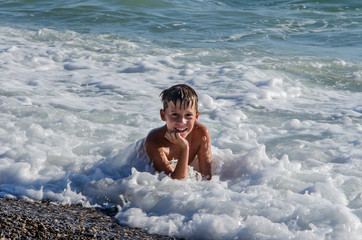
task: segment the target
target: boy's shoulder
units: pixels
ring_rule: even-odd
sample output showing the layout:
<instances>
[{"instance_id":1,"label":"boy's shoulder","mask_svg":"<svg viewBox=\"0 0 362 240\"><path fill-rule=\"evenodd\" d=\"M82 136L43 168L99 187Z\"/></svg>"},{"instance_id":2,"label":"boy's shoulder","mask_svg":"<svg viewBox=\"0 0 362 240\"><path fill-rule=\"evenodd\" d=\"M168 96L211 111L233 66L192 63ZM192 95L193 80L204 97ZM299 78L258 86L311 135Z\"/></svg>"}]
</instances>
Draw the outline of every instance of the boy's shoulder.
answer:
<instances>
[{"instance_id":1,"label":"boy's shoulder","mask_svg":"<svg viewBox=\"0 0 362 240\"><path fill-rule=\"evenodd\" d=\"M207 127L202 124L198 122L196 122L194 126L194 131L195 129L196 133L201 134L205 134L209 132Z\"/></svg>"},{"instance_id":2,"label":"boy's shoulder","mask_svg":"<svg viewBox=\"0 0 362 240\"><path fill-rule=\"evenodd\" d=\"M163 126L164 127L157 128L150 131L146 138L146 144L150 144L151 143L155 144L159 143L164 140L165 131L165 127Z\"/></svg>"},{"instance_id":3,"label":"boy's shoulder","mask_svg":"<svg viewBox=\"0 0 362 240\"><path fill-rule=\"evenodd\" d=\"M199 142L201 142L207 140L209 141L210 137L208 128L202 124L197 122L196 124L195 122L194 128L192 132L194 141Z\"/></svg>"}]
</instances>

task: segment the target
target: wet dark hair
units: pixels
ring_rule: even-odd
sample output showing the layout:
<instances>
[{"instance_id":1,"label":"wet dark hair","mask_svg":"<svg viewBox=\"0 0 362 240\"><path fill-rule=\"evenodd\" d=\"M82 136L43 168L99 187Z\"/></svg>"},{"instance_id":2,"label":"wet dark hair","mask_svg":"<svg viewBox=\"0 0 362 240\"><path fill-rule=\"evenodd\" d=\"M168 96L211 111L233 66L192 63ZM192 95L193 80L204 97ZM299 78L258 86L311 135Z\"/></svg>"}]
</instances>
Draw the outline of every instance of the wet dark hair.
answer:
<instances>
[{"instance_id":1,"label":"wet dark hair","mask_svg":"<svg viewBox=\"0 0 362 240\"><path fill-rule=\"evenodd\" d=\"M191 87L185 84L179 84L171 87L161 92L160 96L162 100L163 104L163 109L166 110L168 106L168 104L171 100L175 106L177 102L179 99L182 105L183 103L184 107L186 107L195 105L196 112L198 112L198 97L196 91Z\"/></svg>"}]
</instances>

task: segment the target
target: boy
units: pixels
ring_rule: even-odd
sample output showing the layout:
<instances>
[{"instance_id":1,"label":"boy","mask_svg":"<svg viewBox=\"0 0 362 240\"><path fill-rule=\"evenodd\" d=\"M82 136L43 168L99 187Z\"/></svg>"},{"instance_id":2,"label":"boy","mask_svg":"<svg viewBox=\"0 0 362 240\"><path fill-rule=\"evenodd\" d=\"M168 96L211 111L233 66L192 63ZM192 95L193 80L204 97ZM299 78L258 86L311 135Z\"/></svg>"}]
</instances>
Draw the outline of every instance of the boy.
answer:
<instances>
[{"instance_id":1,"label":"boy","mask_svg":"<svg viewBox=\"0 0 362 240\"><path fill-rule=\"evenodd\" d=\"M197 122L199 116L198 107L198 97L194 89L187 85L183 84L179 84L165 90L160 94L163 104L163 109L160 110L161 119L167 123L163 127L152 130L147 136L145 144L147 153L156 171L171 174L172 179L182 179L187 176L188 166L197 156L199 169L204 179L211 180L211 166L212 158L210 138L208 130L205 126ZM177 165L173 168L169 162L174 159L178 159Z\"/></svg>"}]
</instances>

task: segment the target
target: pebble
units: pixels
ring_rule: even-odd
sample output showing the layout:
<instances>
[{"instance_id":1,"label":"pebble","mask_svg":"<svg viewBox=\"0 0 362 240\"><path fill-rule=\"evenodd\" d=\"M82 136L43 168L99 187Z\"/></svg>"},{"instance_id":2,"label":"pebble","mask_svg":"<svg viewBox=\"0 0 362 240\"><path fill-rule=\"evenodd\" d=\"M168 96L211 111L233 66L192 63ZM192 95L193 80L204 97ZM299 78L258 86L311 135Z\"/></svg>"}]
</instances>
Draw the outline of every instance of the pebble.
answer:
<instances>
[{"instance_id":1,"label":"pebble","mask_svg":"<svg viewBox=\"0 0 362 240\"><path fill-rule=\"evenodd\" d=\"M161 239L170 240L176 238L154 234L150 234L141 229L133 228L119 224L114 217L115 212L94 208L85 208L79 205L67 205L65 206L50 202L34 202L18 199L0 198L0 240L11 239L104 239L152 239Z\"/></svg>"}]
</instances>

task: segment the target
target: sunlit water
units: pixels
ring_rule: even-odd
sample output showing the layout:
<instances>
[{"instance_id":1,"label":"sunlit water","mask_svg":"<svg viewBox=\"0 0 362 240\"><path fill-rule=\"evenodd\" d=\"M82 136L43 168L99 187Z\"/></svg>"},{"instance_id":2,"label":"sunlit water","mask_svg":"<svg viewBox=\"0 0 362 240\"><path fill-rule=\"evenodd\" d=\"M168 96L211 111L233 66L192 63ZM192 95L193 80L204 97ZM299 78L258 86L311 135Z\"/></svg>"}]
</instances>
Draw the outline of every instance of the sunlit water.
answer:
<instances>
[{"instance_id":1,"label":"sunlit water","mask_svg":"<svg viewBox=\"0 0 362 240\"><path fill-rule=\"evenodd\" d=\"M192 239L359 239L362 235L362 80L361 3L357 1L221 1L61 1L23 1L1 1L0 9L0 196L38 200L47 199L64 204L81 203L85 206L118 207L117 219L121 223L145 229L150 232ZM159 117L160 102L159 92L176 83L187 83L197 90L200 100L200 122L209 128L212 140L213 162L213 180L201 181L191 167L188 179L178 181L152 171L142 150L142 141L150 130L164 124Z\"/></svg>"}]
</instances>

